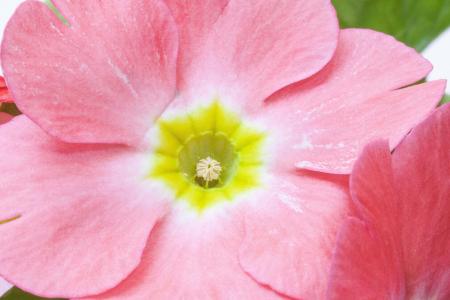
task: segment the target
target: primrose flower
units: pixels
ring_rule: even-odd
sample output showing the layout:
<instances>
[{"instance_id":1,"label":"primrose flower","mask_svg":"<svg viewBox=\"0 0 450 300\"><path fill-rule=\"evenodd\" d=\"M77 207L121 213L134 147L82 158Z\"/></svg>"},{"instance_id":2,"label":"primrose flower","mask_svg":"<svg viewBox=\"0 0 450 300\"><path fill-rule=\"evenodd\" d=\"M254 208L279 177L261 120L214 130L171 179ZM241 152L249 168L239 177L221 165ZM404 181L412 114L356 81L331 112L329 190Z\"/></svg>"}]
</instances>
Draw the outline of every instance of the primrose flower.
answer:
<instances>
[{"instance_id":1,"label":"primrose flower","mask_svg":"<svg viewBox=\"0 0 450 300\"><path fill-rule=\"evenodd\" d=\"M367 147L356 164L351 179L351 188L353 201L357 210L357 215L346 222L341 231L334 259L329 294L331 299L450 299L450 105L445 105L411 132L391 156L387 142L374 142Z\"/></svg>"},{"instance_id":2,"label":"primrose flower","mask_svg":"<svg viewBox=\"0 0 450 300\"><path fill-rule=\"evenodd\" d=\"M284 295L307 299L323 297L338 230L348 212L347 175L364 144L376 138L388 138L392 149L410 129L432 111L441 98L445 84L441 81L409 86L426 76L432 66L412 49L383 34L367 30L339 30L334 9L328 0L191 0L78 1L53 0L64 18L64 23L41 2L27 0L18 9L6 28L2 45L2 65L10 91L23 115L0 127L0 154L9 156L0 163L2 197L0 215L0 276L28 291L41 296L110 299L278 299Z\"/></svg>"}]
</instances>

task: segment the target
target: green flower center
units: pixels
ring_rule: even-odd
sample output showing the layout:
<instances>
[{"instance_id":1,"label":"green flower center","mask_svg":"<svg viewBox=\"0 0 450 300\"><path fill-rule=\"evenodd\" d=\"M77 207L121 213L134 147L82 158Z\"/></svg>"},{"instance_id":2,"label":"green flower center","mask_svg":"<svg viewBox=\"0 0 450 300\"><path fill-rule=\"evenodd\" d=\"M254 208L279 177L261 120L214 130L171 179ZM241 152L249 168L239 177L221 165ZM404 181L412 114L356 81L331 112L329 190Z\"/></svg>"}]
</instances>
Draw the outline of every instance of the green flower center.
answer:
<instances>
[{"instance_id":1,"label":"green flower center","mask_svg":"<svg viewBox=\"0 0 450 300\"><path fill-rule=\"evenodd\" d=\"M249 126L242 121L238 115L224 108L218 100L209 105L174 118L159 120L157 125L158 137L158 142L152 156L152 168L148 177L161 181L173 191L176 201L187 201L190 207L200 212L218 203L235 199L238 194L259 186L263 165L262 150L265 137L264 133Z\"/></svg>"},{"instance_id":2,"label":"green flower center","mask_svg":"<svg viewBox=\"0 0 450 300\"><path fill-rule=\"evenodd\" d=\"M238 155L235 151L234 147L227 138L226 136L220 133L215 134L211 132L196 136L188 140L179 153L179 164L180 170L186 178L193 183L205 188L210 188L221 187L227 184L232 178L235 173L238 166Z\"/></svg>"}]
</instances>

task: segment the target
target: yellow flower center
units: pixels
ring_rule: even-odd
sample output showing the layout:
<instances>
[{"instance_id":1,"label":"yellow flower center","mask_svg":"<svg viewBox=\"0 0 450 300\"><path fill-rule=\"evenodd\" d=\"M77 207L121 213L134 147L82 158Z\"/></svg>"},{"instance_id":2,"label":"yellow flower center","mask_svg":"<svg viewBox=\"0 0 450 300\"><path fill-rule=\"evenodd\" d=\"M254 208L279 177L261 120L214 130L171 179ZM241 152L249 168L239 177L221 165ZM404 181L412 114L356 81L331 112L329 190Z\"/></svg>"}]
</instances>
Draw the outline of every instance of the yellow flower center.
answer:
<instances>
[{"instance_id":1,"label":"yellow flower center","mask_svg":"<svg viewBox=\"0 0 450 300\"><path fill-rule=\"evenodd\" d=\"M245 124L238 115L228 110L217 100L208 106L168 119L163 118L157 122L158 142L152 155L152 166L149 177L161 181L173 191L176 201L187 201L190 207L200 212L218 203L235 199L237 195L245 191L258 187L263 166L262 149L265 138L264 133Z\"/></svg>"}]
</instances>

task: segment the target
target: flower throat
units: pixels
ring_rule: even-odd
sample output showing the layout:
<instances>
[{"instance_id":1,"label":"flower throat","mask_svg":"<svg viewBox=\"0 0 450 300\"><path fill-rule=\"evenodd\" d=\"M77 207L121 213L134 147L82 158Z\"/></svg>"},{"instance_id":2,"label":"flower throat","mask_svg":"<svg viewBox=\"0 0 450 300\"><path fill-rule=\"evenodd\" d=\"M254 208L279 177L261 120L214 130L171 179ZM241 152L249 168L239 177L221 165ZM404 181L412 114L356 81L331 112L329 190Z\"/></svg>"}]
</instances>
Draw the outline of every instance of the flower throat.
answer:
<instances>
[{"instance_id":1,"label":"flower throat","mask_svg":"<svg viewBox=\"0 0 450 300\"><path fill-rule=\"evenodd\" d=\"M263 164L262 155L262 149L265 138L264 133L244 124L238 115L224 108L219 101L214 101L209 105L170 119L161 119L157 125L158 134L157 146L152 156L153 165L148 177L161 181L173 191L177 201L187 201L190 207L200 212L218 203L235 199L238 194L259 186Z\"/></svg>"}]
</instances>

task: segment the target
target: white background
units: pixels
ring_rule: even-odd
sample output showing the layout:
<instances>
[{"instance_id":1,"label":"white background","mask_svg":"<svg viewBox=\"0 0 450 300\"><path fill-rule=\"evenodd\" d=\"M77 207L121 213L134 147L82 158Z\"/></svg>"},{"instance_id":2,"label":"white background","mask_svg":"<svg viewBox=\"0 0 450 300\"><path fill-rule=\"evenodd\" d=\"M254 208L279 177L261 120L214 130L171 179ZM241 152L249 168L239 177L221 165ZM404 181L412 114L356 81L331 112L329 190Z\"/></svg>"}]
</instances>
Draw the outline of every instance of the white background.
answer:
<instances>
[{"instance_id":1,"label":"white background","mask_svg":"<svg viewBox=\"0 0 450 300\"><path fill-rule=\"evenodd\" d=\"M429 79L450 79L450 29L444 33L425 50L424 56L431 61L434 66L434 70L432 72L429 76ZM0 0L0 39L1 41L2 34L8 20L11 16L16 8L23 0ZM450 93L450 82L447 86L447 93Z\"/></svg>"}]
</instances>

